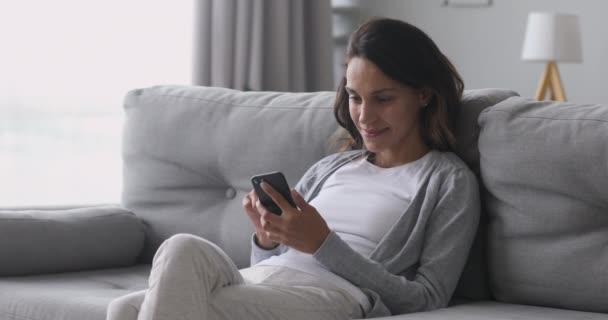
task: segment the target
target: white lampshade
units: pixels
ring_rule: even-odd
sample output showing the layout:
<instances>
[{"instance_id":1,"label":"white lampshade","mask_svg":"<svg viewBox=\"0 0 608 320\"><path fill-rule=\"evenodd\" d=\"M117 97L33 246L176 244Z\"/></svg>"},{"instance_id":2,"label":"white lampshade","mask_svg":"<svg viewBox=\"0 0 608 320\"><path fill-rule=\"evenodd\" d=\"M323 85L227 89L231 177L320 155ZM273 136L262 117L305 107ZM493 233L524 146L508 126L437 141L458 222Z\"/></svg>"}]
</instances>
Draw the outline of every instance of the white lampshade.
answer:
<instances>
[{"instance_id":1,"label":"white lampshade","mask_svg":"<svg viewBox=\"0 0 608 320\"><path fill-rule=\"evenodd\" d=\"M579 63L582 62L582 55L580 31L577 15L539 12L531 12L528 17L527 25L522 53L522 60L533 61L553 61Z\"/></svg>"}]
</instances>

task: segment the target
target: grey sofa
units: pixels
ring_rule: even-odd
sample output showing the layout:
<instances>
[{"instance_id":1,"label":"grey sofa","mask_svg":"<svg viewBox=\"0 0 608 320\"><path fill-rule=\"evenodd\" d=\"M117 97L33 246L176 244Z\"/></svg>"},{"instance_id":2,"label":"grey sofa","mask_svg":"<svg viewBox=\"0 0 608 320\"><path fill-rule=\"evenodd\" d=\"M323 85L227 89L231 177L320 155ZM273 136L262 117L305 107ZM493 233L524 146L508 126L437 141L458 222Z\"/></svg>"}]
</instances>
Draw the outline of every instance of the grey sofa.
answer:
<instances>
[{"instance_id":1,"label":"grey sofa","mask_svg":"<svg viewBox=\"0 0 608 320\"><path fill-rule=\"evenodd\" d=\"M163 240L176 233L191 233L207 238L221 246L241 268L248 264L252 228L241 208L241 197L252 188L249 179L254 174L278 170L283 171L292 186L309 166L325 155L337 151L335 141L342 133L337 130L332 111L333 92L303 93L241 92L227 89L178 86L161 86L131 91L125 98L126 119L123 138L124 179L122 203L118 205L68 209L60 208L41 210L1 210L0 218L0 320L105 320L107 306L112 299L146 288L152 255ZM478 175L482 187L483 216L471 254L449 307L433 311L390 317L394 319L608 319L608 129L608 106L539 102L519 97L510 90L481 89L465 91L463 111L457 120L458 153Z\"/></svg>"}]
</instances>

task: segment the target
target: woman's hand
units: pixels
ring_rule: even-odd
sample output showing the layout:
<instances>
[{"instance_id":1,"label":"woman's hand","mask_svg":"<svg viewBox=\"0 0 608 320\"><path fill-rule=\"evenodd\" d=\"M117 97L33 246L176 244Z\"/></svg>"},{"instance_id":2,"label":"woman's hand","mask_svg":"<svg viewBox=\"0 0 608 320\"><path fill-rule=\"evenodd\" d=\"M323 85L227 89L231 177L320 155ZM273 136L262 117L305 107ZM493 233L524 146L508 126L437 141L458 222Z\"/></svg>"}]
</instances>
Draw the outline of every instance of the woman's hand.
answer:
<instances>
[{"instance_id":1,"label":"woman's hand","mask_svg":"<svg viewBox=\"0 0 608 320\"><path fill-rule=\"evenodd\" d=\"M281 194L276 191L267 182L262 182L261 187L275 203L279 206L282 211L280 216L274 214L265 208L258 200L255 202L257 211L260 215L260 226L266 233L267 238L274 242L283 244L302 252L310 254L315 253L324 242L330 232L330 230L325 221L314 207L308 204L295 190L291 190L291 194L297 208L293 208Z\"/></svg>"},{"instance_id":2,"label":"woman's hand","mask_svg":"<svg viewBox=\"0 0 608 320\"><path fill-rule=\"evenodd\" d=\"M259 200L254 190L253 190L244 197L242 201L242 205L245 211L252 222L254 226L256 235L257 244L264 249L268 250L273 248L277 246L278 244L269 239L265 230L262 228L261 215L257 209L256 204Z\"/></svg>"}]
</instances>

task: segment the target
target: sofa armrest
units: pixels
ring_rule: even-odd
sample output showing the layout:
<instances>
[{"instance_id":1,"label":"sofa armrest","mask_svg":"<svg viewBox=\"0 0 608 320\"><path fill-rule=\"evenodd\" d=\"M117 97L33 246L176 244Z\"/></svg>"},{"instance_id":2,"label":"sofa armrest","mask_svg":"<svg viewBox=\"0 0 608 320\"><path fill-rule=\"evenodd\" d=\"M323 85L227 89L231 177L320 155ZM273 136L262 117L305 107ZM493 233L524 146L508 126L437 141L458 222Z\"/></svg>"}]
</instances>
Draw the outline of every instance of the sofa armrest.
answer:
<instances>
[{"instance_id":1,"label":"sofa armrest","mask_svg":"<svg viewBox=\"0 0 608 320\"><path fill-rule=\"evenodd\" d=\"M98 206L81 208L50 210L0 210L0 276L17 276L46 273L64 272L129 266L135 264L144 244L145 227L142 221L131 212L117 206Z\"/></svg>"}]
</instances>

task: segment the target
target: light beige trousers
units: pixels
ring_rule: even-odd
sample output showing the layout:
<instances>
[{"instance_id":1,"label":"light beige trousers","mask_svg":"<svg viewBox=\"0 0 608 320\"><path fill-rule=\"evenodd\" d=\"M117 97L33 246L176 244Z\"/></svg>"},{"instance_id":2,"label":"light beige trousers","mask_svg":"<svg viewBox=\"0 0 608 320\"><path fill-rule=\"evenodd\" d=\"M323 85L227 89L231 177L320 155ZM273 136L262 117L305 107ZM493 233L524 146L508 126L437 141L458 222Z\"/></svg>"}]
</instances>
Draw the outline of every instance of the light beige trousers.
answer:
<instances>
[{"instance_id":1,"label":"light beige trousers","mask_svg":"<svg viewBox=\"0 0 608 320\"><path fill-rule=\"evenodd\" d=\"M113 300L108 307L107 320L165 320L250 319L255 320L294 319L346 319L359 318L363 316L359 303L347 293L328 283L309 274L283 267L269 266L257 266L239 271L229 257L216 245L202 238L186 234L180 234L167 239L159 248L154 258L149 281L149 289L132 293Z\"/></svg>"}]
</instances>

